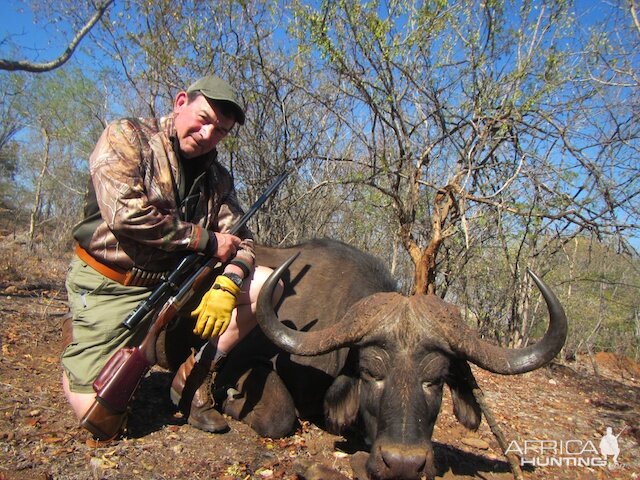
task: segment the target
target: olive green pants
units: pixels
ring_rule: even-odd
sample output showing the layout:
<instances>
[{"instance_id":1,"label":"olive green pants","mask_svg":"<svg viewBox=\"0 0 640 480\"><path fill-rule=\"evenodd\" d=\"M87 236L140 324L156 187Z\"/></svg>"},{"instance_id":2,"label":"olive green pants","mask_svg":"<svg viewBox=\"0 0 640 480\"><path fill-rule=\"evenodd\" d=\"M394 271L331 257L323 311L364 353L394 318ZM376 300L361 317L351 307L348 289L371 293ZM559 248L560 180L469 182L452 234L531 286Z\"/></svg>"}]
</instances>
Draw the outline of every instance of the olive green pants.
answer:
<instances>
[{"instance_id":1,"label":"olive green pants","mask_svg":"<svg viewBox=\"0 0 640 480\"><path fill-rule=\"evenodd\" d=\"M121 347L139 344L146 334L148 322L142 322L132 331L122 325L123 320L131 313L136 306L151 294L152 288L124 286L102 275L75 256L69 267L66 283L69 304L73 320L73 339L63 352L61 359L64 371L69 381L70 391L78 393L93 393L92 384L109 358Z\"/></svg>"}]
</instances>

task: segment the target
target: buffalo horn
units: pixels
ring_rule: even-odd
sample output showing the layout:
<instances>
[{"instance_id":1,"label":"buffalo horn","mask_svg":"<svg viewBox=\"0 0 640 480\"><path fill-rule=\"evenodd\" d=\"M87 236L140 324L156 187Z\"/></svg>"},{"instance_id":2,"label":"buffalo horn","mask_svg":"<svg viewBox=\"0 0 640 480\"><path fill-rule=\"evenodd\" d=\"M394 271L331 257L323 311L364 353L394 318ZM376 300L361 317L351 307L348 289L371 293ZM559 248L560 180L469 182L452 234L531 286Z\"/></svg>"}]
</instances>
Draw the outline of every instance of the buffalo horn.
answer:
<instances>
[{"instance_id":1,"label":"buffalo horn","mask_svg":"<svg viewBox=\"0 0 640 480\"><path fill-rule=\"evenodd\" d=\"M565 313L558 299L548 286L531 270L527 270L540 291L546 303L550 319L547 331L541 340L529 347L518 349L509 349L496 346L475 337L461 335L449 341L451 348L471 362L488 371L501 374L520 374L540 368L552 360L561 350L565 342L567 334L567 321Z\"/></svg>"},{"instance_id":2,"label":"buffalo horn","mask_svg":"<svg viewBox=\"0 0 640 480\"><path fill-rule=\"evenodd\" d=\"M274 290L281 277L298 255L299 251L288 259L273 272L265 282L259 294L256 312L258 323L265 334L273 343L287 352L304 356L319 355L356 342L362 338L369 329L369 325L377 321L375 317L357 314L360 308L371 309L367 305L368 299L364 300L350 310L349 320L345 318L331 327L319 330L303 331L298 331L288 327L280 321L274 309L272 300ZM360 321L352 321L352 319L357 317Z\"/></svg>"}]
</instances>

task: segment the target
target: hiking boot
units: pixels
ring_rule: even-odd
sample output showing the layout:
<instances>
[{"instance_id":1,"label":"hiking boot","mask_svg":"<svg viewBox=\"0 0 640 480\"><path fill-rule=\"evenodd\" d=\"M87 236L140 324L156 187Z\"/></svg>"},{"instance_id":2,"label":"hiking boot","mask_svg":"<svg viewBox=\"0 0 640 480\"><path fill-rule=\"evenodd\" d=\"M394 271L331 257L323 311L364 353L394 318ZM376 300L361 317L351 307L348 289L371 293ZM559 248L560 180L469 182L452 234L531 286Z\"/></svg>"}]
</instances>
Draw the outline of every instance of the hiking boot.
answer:
<instances>
[{"instance_id":1,"label":"hiking boot","mask_svg":"<svg viewBox=\"0 0 640 480\"><path fill-rule=\"evenodd\" d=\"M212 362L197 362L193 352L181 366L180 366L173 380L171 387L171 400L188 418L188 423L201 430L214 433L227 431L230 427L224 417L215 408L215 403L211 391L211 386L217 365L212 365Z\"/></svg>"}]
</instances>

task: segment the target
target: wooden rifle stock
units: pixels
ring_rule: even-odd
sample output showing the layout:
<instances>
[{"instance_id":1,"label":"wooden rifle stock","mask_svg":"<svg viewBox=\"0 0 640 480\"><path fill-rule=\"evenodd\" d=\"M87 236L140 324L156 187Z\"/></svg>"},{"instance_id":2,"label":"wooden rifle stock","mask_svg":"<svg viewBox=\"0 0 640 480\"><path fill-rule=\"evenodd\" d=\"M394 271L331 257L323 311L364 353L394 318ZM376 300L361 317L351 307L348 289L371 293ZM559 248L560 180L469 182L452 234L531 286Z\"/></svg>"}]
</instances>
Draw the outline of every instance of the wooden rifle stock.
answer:
<instances>
[{"instance_id":1,"label":"wooden rifle stock","mask_svg":"<svg viewBox=\"0 0 640 480\"><path fill-rule=\"evenodd\" d=\"M213 257L203 264L182 283L178 291L165 302L159 312L157 312L145 337L139 346L120 348L107 362L94 382L93 387L96 393L96 400L79 423L101 440L110 440L119 433L126 419L127 408L140 382L149 369L156 363L156 341L161 332L177 315L179 311L213 276L216 271L221 271L223 264ZM236 234L286 178L289 172L285 171L277 177L272 184L233 227L229 233ZM152 308L150 302L144 302L122 323L129 329L136 325ZM160 302L167 291L163 285L163 289L152 293L152 297L158 297Z\"/></svg>"},{"instance_id":2,"label":"wooden rifle stock","mask_svg":"<svg viewBox=\"0 0 640 480\"><path fill-rule=\"evenodd\" d=\"M96 393L96 400L81 421L81 425L101 440L113 439L120 430L126 417L127 408L143 377L156 362L156 342L161 332L177 315L180 310L194 295L211 281L214 274L222 269L222 263L212 258L190 276L178 292L167 301L156 315L145 337L138 346L120 348L107 362L94 382L93 387Z\"/></svg>"}]
</instances>

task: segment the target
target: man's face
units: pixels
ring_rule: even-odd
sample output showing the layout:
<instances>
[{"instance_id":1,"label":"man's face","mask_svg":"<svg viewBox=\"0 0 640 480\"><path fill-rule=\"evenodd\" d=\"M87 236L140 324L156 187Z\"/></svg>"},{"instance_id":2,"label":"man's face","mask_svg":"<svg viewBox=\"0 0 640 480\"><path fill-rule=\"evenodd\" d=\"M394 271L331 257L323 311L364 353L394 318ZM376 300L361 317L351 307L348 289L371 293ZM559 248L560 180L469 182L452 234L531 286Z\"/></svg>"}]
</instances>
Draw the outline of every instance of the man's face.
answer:
<instances>
[{"instance_id":1,"label":"man's face","mask_svg":"<svg viewBox=\"0 0 640 480\"><path fill-rule=\"evenodd\" d=\"M223 116L219 108L211 105L205 96L200 95L189 103L186 92L181 92L177 95L174 105L174 122L179 143L181 155L185 158L194 158L210 152L230 131L236 122L233 118Z\"/></svg>"}]
</instances>

